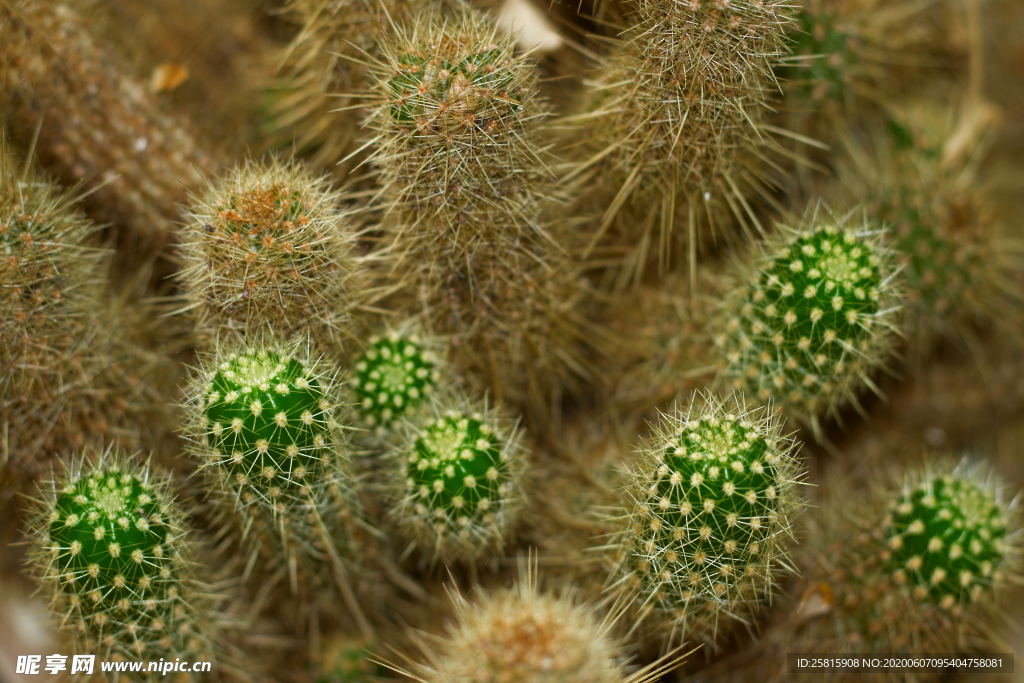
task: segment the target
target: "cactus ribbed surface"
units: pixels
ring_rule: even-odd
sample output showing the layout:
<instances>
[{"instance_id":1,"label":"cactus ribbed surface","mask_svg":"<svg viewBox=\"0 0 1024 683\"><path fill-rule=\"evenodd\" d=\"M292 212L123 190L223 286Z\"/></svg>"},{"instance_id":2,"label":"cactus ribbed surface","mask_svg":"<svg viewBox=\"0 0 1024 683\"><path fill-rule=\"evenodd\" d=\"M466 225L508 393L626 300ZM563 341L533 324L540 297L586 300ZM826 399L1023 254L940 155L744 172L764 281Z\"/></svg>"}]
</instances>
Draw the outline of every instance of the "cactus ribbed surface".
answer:
<instances>
[{"instance_id":1,"label":"cactus ribbed surface","mask_svg":"<svg viewBox=\"0 0 1024 683\"><path fill-rule=\"evenodd\" d=\"M628 514L619 522L621 530L609 546L619 554L616 570L611 576L613 594L625 594L633 598L642 616L653 618L655 625L668 630L670 640L689 639L714 641L717 631L728 627L727 619L756 611L756 602L768 592L781 568L780 559L786 552L784 541L801 500L795 488L801 474L792 439L781 436L781 424L764 409L748 411L738 396L724 404L711 395L696 395L690 407L662 415L652 440L641 447L641 458L630 476Z\"/></svg>"},{"instance_id":2,"label":"cactus ribbed surface","mask_svg":"<svg viewBox=\"0 0 1024 683\"><path fill-rule=\"evenodd\" d=\"M382 337L371 338L367 347L355 364L355 376L352 382L360 414L366 425L377 430L385 430L397 419L417 410L434 390L441 378L437 359L432 352L423 348L415 335L407 336L393 333Z\"/></svg>"},{"instance_id":3,"label":"cactus ribbed surface","mask_svg":"<svg viewBox=\"0 0 1024 683\"><path fill-rule=\"evenodd\" d=\"M854 401L861 386L873 386L868 374L882 363L891 344L891 329L895 324L896 288L893 281L892 251L883 243L881 233L868 223L858 225L848 220L827 215L815 216L805 228L789 230L765 248L766 258L739 269L740 286L721 302L713 328L722 379L760 401L773 401L787 412L819 429L818 414L833 414L842 402Z\"/></svg>"},{"instance_id":4,"label":"cactus ribbed surface","mask_svg":"<svg viewBox=\"0 0 1024 683\"><path fill-rule=\"evenodd\" d=\"M78 652L107 657L118 654L132 659L155 660L163 658L210 659L211 649L205 623L212 615L201 614L204 603L191 572L191 550L184 514L168 488L166 480L145 465L134 464L127 456L109 451L93 459L83 458L55 475L51 489L37 505L38 520L29 526L33 544L32 572L42 581L53 608L75 640Z\"/></svg>"}]
</instances>

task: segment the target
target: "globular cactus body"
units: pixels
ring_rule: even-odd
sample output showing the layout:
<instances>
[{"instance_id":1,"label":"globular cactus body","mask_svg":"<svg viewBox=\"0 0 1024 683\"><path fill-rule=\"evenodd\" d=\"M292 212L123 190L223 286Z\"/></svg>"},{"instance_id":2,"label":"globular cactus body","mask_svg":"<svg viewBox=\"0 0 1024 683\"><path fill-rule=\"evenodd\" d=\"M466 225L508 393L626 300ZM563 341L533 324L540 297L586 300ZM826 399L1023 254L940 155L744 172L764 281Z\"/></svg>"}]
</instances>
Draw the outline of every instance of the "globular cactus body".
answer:
<instances>
[{"instance_id":1,"label":"globular cactus body","mask_svg":"<svg viewBox=\"0 0 1024 683\"><path fill-rule=\"evenodd\" d=\"M769 590L781 568L779 560L785 553L784 537L790 533L790 523L801 502L795 488L800 475L792 440L782 436L779 423L763 410L748 412L738 397L728 407L710 395L696 397L691 409L661 416L654 439L642 448L640 461L632 473L628 490L632 500L610 547L620 553L613 577L613 594L627 594L635 600L643 617L650 617L656 626L669 631L669 642L683 638L714 642L718 629L726 630L729 618L743 618Z\"/></svg>"},{"instance_id":2,"label":"globular cactus body","mask_svg":"<svg viewBox=\"0 0 1024 683\"><path fill-rule=\"evenodd\" d=\"M208 659L212 654L208 620L212 616L200 613L205 603L197 590L190 562L192 554L183 512L168 489L167 481L145 466L133 465L127 458L109 451L93 461L84 458L57 474L45 499L37 503L37 521L29 526L33 544L32 569L51 598L51 605L75 639L78 652L146 660L182 658Z\"/></svg>"},{"instance_id":3,"label":"globular cactus body","mask_svg":"<svg viewBox=\"0 0 1024 683\"><path fill-rule=\"evenodd\" d=\"M359 412L366 425L382 434L398 419L416 412L427 398L432 394L441 378L438 366L439 360L431 351L423 347L417 336L393 333L386 336L371 338L368 346L355 363L355 376L352 383Z\"/></svg>"},{"instance_id":4,"label":"globular cactus body","mask_svg":"<svg viewBox=\"0 0 1024 683\"><path fill-rule=\"evenodd\" d=\"M448 398L435 398L433 418L406 424L398 445L392 454L391 489L395 506L392 513L395 523L434 559L453 560L475 560L500 547L517 522L524 501L523 480L526 457L516 430L508 428L498 410L472 409L457 405L442 409Z\"/></svg>"},{"instance_id":5,"label":"globular cactus body","mask_svg":"<svg viewBox=\"0 0 1024 683\"><path fill-rule=\"evenodd\" d=\"M863 385L873 386L867 374L881 364L890 346L897 297L893 277L893 254L870 224L855 227L832 217L813 219L808 227L784 233L783 238L767 246L767 257L742 272L743 284L721 302L713 326L714 341L718 349L721 378L762 401L772 400L790 414L814 426L816 434L820 431L818 416L823 411L832 415L841 403L855 400L855 391Z\"/></svg>"},{"instance_id":6,"label":"globular cactus body","mask_svg":"<svg viewBox=\"0 0 1024 683\"><path fill-rule=\"evenodd\" d=\"M364 559L356 548L362 536L363 511L357 492L357 481L349 468L346 437L334 414L339 408L333 374L289 345L268 337L263 342L245 341L233 351L223 346L214 356L212 365L192 378L188 408L192 416L186 428L192 454L206 473L214 502L226 525L241 528L240 548L253 560L262 551L266 568L288 568L291 593L298 594L310 582L324 590L324 582L333 577L348 608L364 633L372 633L347 576Z\"/></svg>"},{"instance_id":7,"label":"globular cactus body","mask_svg":"<svg viewBox=\"0 0 1024 683\"><path fill-rule=\"evenodd\" d=\"M348 215L338 205L339 196L329 190L326 179L312 175L301 166L272 158L264 162L249 162L234 169L231 174L213 184L194 202L188 217L190 229L181 247L186 266L179 276L191 306L200 311L201 322L217 330L228 329L244 333L309 334L320 344L344 337L341 327L352 304L351 278L357 269L351 254L353 235Z\"/></svg>"}]
</instances>

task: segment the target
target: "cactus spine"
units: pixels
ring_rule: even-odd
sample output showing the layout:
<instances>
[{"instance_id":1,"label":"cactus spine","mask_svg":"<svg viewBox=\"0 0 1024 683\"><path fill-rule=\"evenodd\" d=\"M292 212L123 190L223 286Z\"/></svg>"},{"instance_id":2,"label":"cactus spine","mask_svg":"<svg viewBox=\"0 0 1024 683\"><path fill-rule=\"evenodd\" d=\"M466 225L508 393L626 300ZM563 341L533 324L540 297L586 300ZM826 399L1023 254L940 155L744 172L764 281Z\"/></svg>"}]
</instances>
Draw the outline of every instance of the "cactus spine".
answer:
<instances>
[{"instance_id":1,"label":"cactus spine","mask_svg":"<svg viewBox=\"0 0 1024 683\"><path fill-rule=\"evenodd\" d=\"M791 522L802 501L795 488L801 476L793 439L782 436L780 422L767 409L748 410L738 395L723 403L710 394L696 394L687 410L675 406L671 413L661 415L652 440L641 447L639 460L630 475L626 514L616 519L619 530L609 547L617 553L617 564L610 578L611 595L626 595L635 601L641 619L650 619L654 627L667 633L669 645L684 638L714 643L720 629L728 629L730 619L742 619L757 609L757 602L768 593L779 573Z\"/></svg>"},{"instance_id":2,"label":"cactus spine","mask_svg":"<svg viewBox=\"0 0 1024 683\"><path fill-rule=\"evenodd\" d=\"M51 487L37 503L37 519L28 526L32 539L31 571L42 584L51 601L51 609L61 617L64 629L75 638L77 652L97 654L100 659L119 654L134 660L156 660L162 658L210 659L209 616L202 614L203 599L192 576L190 542L183 512L170 491L166 479L145 465L136 465L119 452L107 451L96 457L92 452L54 475Z\"/></svg>"},{"instance_id":3,"label":"cactus spine","mask_svg":"<svg viewBox=\"0 0 1024 683\"><path fill-rule=\"evenodd\" d=\"M782 236L764 247L765 257L752 264L738 267L741 285L723 299L711 327L719 355L720 378L760 400L774 402L791 415L812 425L816 436L820 435L819 413L834 414L841 403L856 400L855 392L862 386L875 387L868 374L882 363L892 344L891 333L896 326L895 310L898 293L893 277L893 252L882 242L882 233L865 221L857 225L853 216L839 217L817 212L799 229L784 228Z\"/></svg>"},{"instance_id":4,"label":"cactus spine","mask_svg":"<svg viewBox=\"0 0 1024 683\"><path fill-rule=\"evenodd\" d=\"M181 247L186 266L179 276L190 303L213 329L231 329L246 332L273 332L284 335L311 334L318 343L340 337L351 301L350 280L356 268L351 252L353 240L350 218L337 204L339 196L329 190L326 178L313 176L300 165L272 158L265 162L248 162L208 188L193 204L188 217L190 229Z\"/></svg>"},{"instance_id":5,"label":"cactus spine","mask_svg":"<svg viewBox=\"0 0 1024 683\"><path fill-rule=\"evenodd\" d=\"M434 561L477 560L500 548L515 526L524 503L524 481L526 457L517 428L510 428L500 409L457 401L447 396L434 398L431 418L405 423L390 458L389 484L393 509L392 518L403 534L420 547Z\"/></svg>"}]
</instances>

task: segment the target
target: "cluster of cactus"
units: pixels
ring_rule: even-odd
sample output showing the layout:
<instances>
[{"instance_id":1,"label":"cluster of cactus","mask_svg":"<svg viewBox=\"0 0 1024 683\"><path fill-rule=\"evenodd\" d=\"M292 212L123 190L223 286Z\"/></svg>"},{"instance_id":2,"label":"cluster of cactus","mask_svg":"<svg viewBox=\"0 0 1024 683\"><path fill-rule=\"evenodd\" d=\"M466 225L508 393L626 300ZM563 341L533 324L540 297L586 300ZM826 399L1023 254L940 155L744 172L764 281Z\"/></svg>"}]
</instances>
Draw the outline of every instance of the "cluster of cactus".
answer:
<instances>
[{"instance_id":1,"label":"cluster of cactus","mask_svg":"<svg viewBox=\"0 0 1024 683\"><path fill-rule=\"evenodd\" d=\"M911 460L919 441L978 442L987 426L1020 409L1020 280L978 172L998 115L984 100L978 67L957 128L943 127L903 102L903 83L959 58L962 45L945 4L862 0L603 0L591 4L599 17L623 19L599 40L566 41L595 67L584 79L576 56L523 49L503 10L451 0L280 0L271 15L238 0L214 0L203 13L233 28L219 47L246 43L260 102L238 103L262 156L231 159L228 131L213 145L185 114L231 70L196 68L193 93L146 83L96 22L103 9L75 0L0 0L0 119L19 150L74 193L0 157L0 516L21 517L21 494L50 470L25 528L29 572L76 651L114 660L216 659L215 680L285 670L297 679L362 683L398 675L428 683L651 683L698 675L706 681L782 679L785 653L963 652L997 648L992 609L1020 567L1020 522L988 466L933 457L867 496L856 489L880 459ZM946 434L932 396L967 349L978 367L970 396L941 397L969 428ZM0 598L21 550L0 556ZM692 646L704 646L682 674L669 674ZM845 432L848 406L872 422ZM980 6L966 2L975 50ZM187 81L189 55L166 66ZM868 392L893 399L886 417ZM517 550L532 559L512 577ZM935 344L936 331L963 344Z\"/></svg>"},{"instance_id":2,"label":"cluster of cactus","mask_svg":"<svg viewBox=\"0 0 1024 683\"><path fill-rule=\"evenodd\" d=\"M166 480L118 451L90 452L57 473L36 506L36 520L32 525L32 565L50 601L52 609L62 616L62 624L75 642L76 651L109 658L116 654L133 659L152 660L182 658L208 661L213 654L213 625L205 622L210 614L192 566L194 552L183 510L174 497Z\"/></svg>"}]
</instances>

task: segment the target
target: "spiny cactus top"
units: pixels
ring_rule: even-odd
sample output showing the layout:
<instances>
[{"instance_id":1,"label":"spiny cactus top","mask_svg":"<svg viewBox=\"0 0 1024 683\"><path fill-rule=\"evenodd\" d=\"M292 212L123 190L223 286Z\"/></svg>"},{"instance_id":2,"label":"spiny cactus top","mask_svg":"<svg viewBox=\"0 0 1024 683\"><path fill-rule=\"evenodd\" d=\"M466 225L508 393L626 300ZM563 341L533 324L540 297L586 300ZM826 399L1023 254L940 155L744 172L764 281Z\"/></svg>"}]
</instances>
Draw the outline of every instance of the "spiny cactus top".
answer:
<instances>
[{"instance_id":1,"label":"spiny cactus top","mask_svg":"<svg viewBox=\"0 0 1024 683\"><path fill-rule=\"evenodd\" d=\"M329 448L333 447L331 405L323 377L316 374L310 366L278 350L260 349L253 352L229 355L218 367L210 382L206 400L205 415L208 427L207 442L211 450L210 455L223 470L246 503L258 499L272 505L274 510L283 499L300 498L311 482L318 482L324 477L325 461L334 457Z\"/></svg>"},{"instance_id":2,"label":"spiny cactus top","mask_svg":"<svg viewBox=\"0 0 1024 683\"><path fill-rule=\"evenodd\" d=\"M474 604L468 604L460 597L456 598L460 621L451 629L449 637L439 642L434 651L428 653L430 664L418 672L420 679L432 683L512 683L521 681L535 683L627 683L627 677L617 657L621 649L609 633L610 623L598 619L592 607L575 603L571 596L539 593L534 575L520 578L515 587L490 595L485 595ZM629 679L638 683L641 679Z\"/></svg>"},{"instance_id":3,"label":"spiny cactus top","mask_svg":"<svg viewBox=\"0 0 1024 683\"><path fill-rule=\"evenodd\" d=\"M715 343L719 350L721 374L736 387L763 401L772 400L793 415L817 425L817 414L825 410L832 412L842 401L854 399L854 391L869 381L867 374L881 363L891 342L889 333L894 324L894 289L891 270L892 252L880 242L880 234L867 223L857 228L831 216L816 217L801 230L789 231L765 249L767 257L740 274L744 284L722 301L715 325Z\"/></svg>"},{"instance_id":4,"label":"spiny cactus top","mask_svg":"<svg viewBox=\"0 0 1024 683\"><path fill-rule=\"evenodd\" d=\"M89 290L97 283L95 267L102 252L86 248L83 243L94 228L72 209L68 198L59 196L52 185L32 178L18 178L13 159L4 148L0 153L0 376L9 379L14 367L51 369L53 359L44 356L72 346L74 334L70 328L75 318L82 315L82 301L95 293Z\"/></svg>"},{"instance_id":5,"label":"spiny cactus top","mask_svg":"<svg viewBox=\"0 0 1024 683\"><path fill-rule=\"evenodd\" d=\"M902 477L902 485L885 482L868 497L859 497L840 488L817 516L798 555L808 594L817 594L825 615L805 621L791 620L774 639L788 650L796 643L805 652L918 652L939 653L972 648L975 635L982 639L989 609L995 605L998 593L1020 569L1021 553L1018 512L1002 498L1002 482L983 465L966 458L957 465L940 457L911 470Z\"/></svg>"},{"instance_id":6,"label":"spiny cactus top","mask_svg":"<svg viewBox=\"0 0 1024 683\"><path fill-rule=\"evenodd\" d=\"M398 503L393 513L397 523L403 527L436 558L451 559L479 557L500 544L517 519L522 500L522 478L525 456L516 433L505 426L498 411L475 410L459 406L442 409L447 397L435 401L435 417L420 424L407 424L405 437L395 455L396 470L393 475Z\"/></svg>"},{"instance_id":7,"label":"spiny cactus top","mask_svg":"<svg viewBox=\"0 0 1024 683\"><path fill-rule=\"evenodd\" d=\"M355 365L356 372L353 384L360 413L367 425L384 430L396 419L414 411L435 388L440 378L436 359L432 353L421 346L417 337L393 333L383 337L374 337Z\"/></svg>"},{"instance_id":8,"label":"spiny cactus top","mask_svg":"<svg viewBox=\"0 0 1024 683\"><path fill-rule=\"evenodd\" d=\"M315 341L334 334L348 310L348 281L356 268L350 254L352 238L347 216L337 207L338 195L329 191L325 178L312 176L303 166L273 158L264 162L251 161L234 169L228 176L210 186L192 206L189 215L190 228L181 248L187 265L181 273L182 285L193 303L214 324L242 331L273 331L278 334L313 334Z\"/></svg>"},{"instance_id":9,"label":"spiny cactus top","mask_svg":"<svg viewBox=\"0 0 1024 683\"><path fill-rule=\"evenodd\" d=\"M403 244L403 248L435 248L439 230L445 232L444 257L459 262L467 250L482 248L498 234L529 229L535 220L530 188L539 167L538 148L533 139L533 119L543 113L536 98L536 76L533 62L517 54L514 39L477 12L469 10L446 22L422 20L383 47L383 59L377 70L379 101L373 117L377 147L374 158L382 171L382 186L392 204L398 232L410 230L424 221L423 245Z\"/></svg>"},{"instance_id":10,"label":"spiny cactus top","mask_svg":"<svg viewBox=\"0 0 1024 683\"><path fill-rule=\"evenodd\" d=\"M82 652L98 646L109 652L120 652L135 658L180 657L203 650L202 633L196 631L186 530L181 512L167 488L166 482L147 468L132 464L126 457L106 453L95 462L78 462L54 480L52 497L40 502L34 541L34 570L50 591L53 609L64 614L68 626L80 641Z\"/></svg>"},{"instance_id":11,"label":"spiny cactus top","mask_svg":"<svg viewBox=\"0 0 1024 683\"><path fill-rule=\"evenodd\" d=\"M644 611L653 611L657 622L672 629L672 637L713 639L725 616L742 614L771 585L791 519L800 502L795 487L800 474L791 439L781 436L779 423L762 409L748 413L737 396L726 406L710 395L696 396L689 410L662 415L653 440L641 449L641 459L631 477L628 519L617 543L612 544L621 554L615 578L619 590L630 591Z\"/></svg>"},{"instance_id":12,"label":"spiny cactus top","mask_svg":"<svg viewBox=\"0 0 1024 683\"><path fill-rule=\"evenodd\" d=\"M928 599L947 609L980 600L982 593L996 583L1001 564L1007 554L1004 545L1008 522L1005 512L998 504L993 490L982 482L948 473L941 476L924 477L917 485L907 485L899 498L892 499L885 525L888 552L885 565L896 584L910 588L917 599Z\"/></svg>"}]
</instances>

